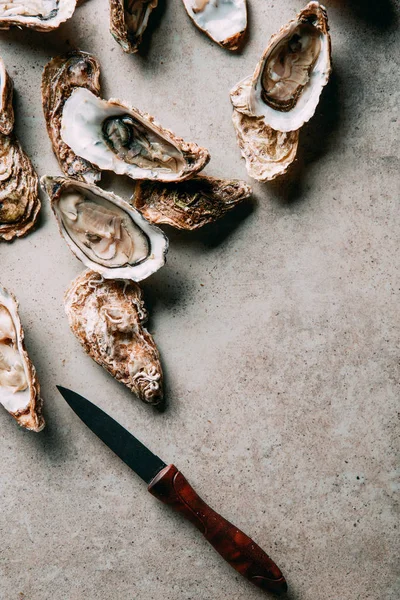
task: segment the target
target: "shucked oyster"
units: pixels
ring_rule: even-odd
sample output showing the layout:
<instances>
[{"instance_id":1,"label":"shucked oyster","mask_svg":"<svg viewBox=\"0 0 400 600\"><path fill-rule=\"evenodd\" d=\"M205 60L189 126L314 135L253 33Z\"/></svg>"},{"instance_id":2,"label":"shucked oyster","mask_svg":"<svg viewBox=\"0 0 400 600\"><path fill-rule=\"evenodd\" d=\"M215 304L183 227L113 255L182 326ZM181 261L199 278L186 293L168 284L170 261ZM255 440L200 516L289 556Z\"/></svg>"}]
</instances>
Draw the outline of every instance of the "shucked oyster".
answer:
<instances>
[{"instance_id":1,"label":"shucked oyster","mask_svg":"<svg viewBox=\"0 0 400 600\"><path fill-rule=\"evenodd\" d=\"M42 400L40 396L40 387L35 368L31 362L25 348L24 339L24 334L18 313L18 303L14 296L4 288L0 286L0 402L4 407L17 421L21 426L37 432L44 428L45 423L42 414Z\"/></svg>"},{"instance_id":2,"label":"shucked oyster","mask_svg":"<svg viewBox=\"0 0 400 600\"><path fill-rule=\"evenodd\" d=\"M75 154L91 162L103 170L111 170L118 174L125 174L134 179L157 179L161 181L180 181L190 177L204 168L210 158L207 150L177 137L170 131L161 127L151 116L114 99L107 101L98 98L88 90L81 88L73 91L65 103L63 111L61 133L63 141L72 149Z\"/></svg>"},{"instance_id":3,"label":"shucked oyster","mask_svg":"<svg viewBox=\"0 0 400 600\"><path fill-rule=\"evenodd\" d=\"M100 95L100 66L97 60L93 55L77 50L63 56L54 58L45 66L42 77L42 91L43 109L49 136L53 146L53 150L65 175L83 180L91 183L99 180L101 176L99 170L87 160L77 156L62 139L60 134L62 114L65 102L75 88L86 88L96 95Z\"/></svg>"},{"instance_id":4,"label":"shucked oyster","mask_svg":"<svg viewBox=\"0 0 400 600\"><path fill-rule=\"evenodd\" d=\"M133 282L104 281L100 275L88 270L74 280L65 294L65 308L71 329L89 355L119 381L123 383L143 401L152 404L159 404L163 397L163 376L158 351L152 337L143 326L147 319L147 312L143 302L141 288Z\"/></svg>"},{"instance_id":5,"label":"shucked oyster","mask_svg":"<svg viewBox=\"0 0 400 600\"><path fill-rule=\"evenodd\" d=\"M0 58L0 74L2 87L0 121L0 240L10 241L17 237L22 237L34 227L41 206L37 188L37 176L29 159L12 131L14 123L14 115L12 107L12 82L5 69L3 63Z\"/></svg>"},{"instance_id":6,"label":"shucked oyster","mask_svg":"<svg viewBox=\"0 0 400 600\"><path fill-rule=\"evenodd\" d=\"M245 102L252 79L248 77L237 85L231 92L231 99L234 106L232 118L236 133L238 144L246 163L246 167L250 176L259 181L263 182L271 180L280 175L284 174L296 157L299 135L299 131L285 132L277 131L266 125L263 118L250 116L245 111L239 112L247 107Z\"/></svg>"},{"instance_id":7,"label":"shucked oyster","mask_svg":"<svg viewBox=\"0 0 400 600\"><path fill-rule=\"evenodd\" d=\"M139 46L144 32L147 26L151 12L158 6L158 0L110 0L110 32L125 52L132 53L137 52Z\"/></svg>"},{"instance_id":8,"label":"shucked oyster","mask_svg":"<svg viewBox=\"0 0 400 600\"><path fill-rule=\"evenodd\" d=\"M184 5L189 16L198 28L208 35L209 37L220 45L230 50L236 50L240 47L247 28L247 11L246 0L183 0Z\"/></svg>"},{"instance_id":9,"label":"shucked oyster","mask_svg":"<svg viewBox=\"0 0 400 600\"><path fill-rule=\"evenodd\" d=\"M285 132L297 130L313 116L323 88L328 81L331 70L331 46L326 9L317 2L310 2L297 16L295 20L291 21L272 37L255 70L249 90L248 111L254 116L262 117L267 125L278 131Z\"/></svg>"},{"instance_id":10,"label":"shucked oyster","mask_svg":"<svg viewBox=\"0 0 400 600\"><path fill-rule=\"evenodd\" d=\"M59 27L59 25L71 17L74 12L76 5L76 0L2 0L0 3L0 29L8 30L11 26L25 27L40 31L50 31Z\"/></svg>"},{"instance_id":11,"label":"shucked oyster","mask_svg":"<svg viewBox=\"0 0 400 600\"><path fill-rule=\"evenodd\" d=\"M119 197L96 186L66 178L45 176L41 179L42 187L49 197L62 235L72 251L86 266L99 273L106 279L131 279L136 282L145 279L164 265L169 241L160 229L152 225L134 208Z\"/></svg>"},{"instance_id":12,"label":"shucked oyster","mask_svg":"<svg viewBox=\"0 0 400 600\"><path fill-rule=\"evenodd\" d=\"M207 176L198 176L181 183L165 183L146 181L137 182L132 201L134 205L150 222L160 224L167 224L179 229L194 230L217 220L245 199L250 197L252 192L251 187L243 181L219 179Z\"/></svg>"}]
</instances>

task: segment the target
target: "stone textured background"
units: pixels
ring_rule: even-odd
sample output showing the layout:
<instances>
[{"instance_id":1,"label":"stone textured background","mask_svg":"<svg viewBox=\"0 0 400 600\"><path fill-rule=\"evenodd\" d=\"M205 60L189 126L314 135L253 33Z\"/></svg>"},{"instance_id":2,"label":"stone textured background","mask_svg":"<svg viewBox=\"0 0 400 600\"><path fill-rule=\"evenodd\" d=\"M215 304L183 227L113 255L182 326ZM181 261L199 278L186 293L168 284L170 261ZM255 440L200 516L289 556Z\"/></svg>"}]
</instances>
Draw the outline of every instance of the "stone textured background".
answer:
<instances>
[{"instance_id":1,"label":"stone textured background","mask_svg":"<svg viewBox=\"0 0 400 600\"><path fill-rule=\"evenodd\" d=\"M48 427L38 435L20 430L5 411L0 411L0 600L255 600L267 597L230 569L191 526L147 494L143 483L80 422L56 391L56 383L71 387L106 409L164 459L175 463L210 504L247 532L279 563L290 584L289 600L399 600L400 590L396 580L398 529L396 463L398 444L399 286L398 128L398 2L387 0L326 0L333 42L334 73L312 121L302 131L298 161L287 177L271 184L254 185L254 202L213 226L194 234L169 231L171 247L167 266L143 284L151 317L149 328L161 349L166 378L167 410L161 414L141 403L86 356L69 330L62 303L64 290L82 268L61 238L46 201L37 232L0 249L0 280L19 297L28 348L41 380ZM302 8L302 1L249 0L250 34L242 54L233 55L215 45L192 26L180 0L162 3L140 56L126 56L108 33L108 3L104 0L89 0L54 34L19 31L0 32L0 52L16 85L17 132L40 175L60 172L47 137L41 109L40 86L42 68L50 58L75 46L97 54L102 66L103 97L120 97L158 117L161 123L187 139L209 147L212 157L206 173L221 176L247 178L235 140L228 90L252 71L270 36ZM106 174L103 185L129 197L132 183Z\"/></svg>"}]
</instances>

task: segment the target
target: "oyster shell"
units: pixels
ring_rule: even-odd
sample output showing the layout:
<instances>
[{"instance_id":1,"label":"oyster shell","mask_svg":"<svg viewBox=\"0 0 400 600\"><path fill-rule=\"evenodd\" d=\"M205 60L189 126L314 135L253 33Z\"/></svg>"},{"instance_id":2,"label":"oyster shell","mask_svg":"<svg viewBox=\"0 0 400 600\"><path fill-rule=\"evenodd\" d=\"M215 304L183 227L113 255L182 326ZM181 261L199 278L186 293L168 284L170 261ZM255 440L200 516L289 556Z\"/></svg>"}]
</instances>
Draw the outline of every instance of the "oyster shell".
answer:
<instances>
[{"instance_id":1,"label":"oyster shell","mask_svg":"<svg viewBox=\"0 0 400 600\"><path fill-rule=\"evenodd\" d=\"M133 53L137 51L142 39L142 36L147 26L151 12L158 6L158 0L110 0L110 32L126 53Z\"/></svg>"},{"instance_id":2,"label":"oyster shell","mask_svg":"<svg viewBox=\"0 0 400 600\"><path fill-rule=\"evenodd\" d=\"M185 8L189 16L196 26L221 46L234 51L238 49L241 45L247 28L247 9L246 0L183 0Z\"/></svg>"},{"instance_id":3,"label":"oyster shell","mask_svg":"<svg viewBox=\"0 0 400 600\"><path fill-rule=\"evenodd\" d=\"M167 224L179 229L194 230L217 220L244 200L252 195L251 187L243 181L237 180L229 180L206 176L198 176L181 183L163 183L147 181L137 181L133 198L133 204L149 222L160 224Z\"/></svg>"},{"instance_id":4,"label":"oyster shell","mask_svg":"<svg viewBox=\"0 0 400 600\"><path fill-rule=\"evenodd\" d=\"M249 108L252 116L263 117L266 124L278 131L285 132L297 130L313 116L323 88L328 81L331 71L331 46L326 9L317 2L310 2L296 17L272 37L257 66L251 81L249 100Z\"/></svg>"},{"instance_id":5,"label":"oyster shell","mask_svg":"<svg viewBox=\"0 0 400 600\"><path fill-rule=\"evenodd\" d=\"M18 303L15 297L0 285L0 402L9 413L16 419L19 424L27 429L39 432L45 424L42 414L42 400L40 396L40 388L35 369L27 353L24 342L24 334L18 312Z\"/></svg>"},{"instance_id":6,"label":"oyster shell","mask_svg":"<svg viewBox=\"0 0 400 600\"><path fill-rule=\"evenodd\" d=\"M63 108L66 101L74 89L79 88L87 89L97 96L100 94L100 66L97 60L93 55L78 50L52 59L44 68L42 78L42 92L43 108L48 134L52 143L53 149L61 168L65 175L83 180L89 183L97 181L101 178L100 171L88 161L76 155L62 139L60 133Z\"/></svg>"},{"instance_id":7,"label":"oyster shell","mask_svg":"<svg viewBox=\"0 0 400 600\"><path fill-rule=\"evenodd\" d=\"M86 266L100 274L107 279L131 279L136 282L145 279L164 265L168 248L168 240L161 230L147 222L141 214L125 201L112 193L107 192L95 185L65 178L44 176L41 180L42 187L48 195L62 235L72 251Z\"/></svg>"},{"instance_id":8,"label":"oyster shell","mask_svg":"<svg viewBox=\"0 0 400 600\"><path fill-rule=\"evenodd\" d=\"M3 63L0 58L0 73L2 89L1 99L2 103L2 109L0 113L0 240L10 241L17 237L21 237L28 233L34 226L41 206L37 189L38 185L37 176L30 161L13 132L14 116L12 105L12 93L13 89L12 82L5 69Z\"/></svg>"},{"instance_id":9,"label":"oyster shell","mask_svg":"<svg viewBox=\"0 0 400 600\"><path fill-rule=\"evenodd\" d=\"M60 24L67 20L73 15L76 5L76 0L7 0L0 3L0 30L9 30L12 26L25 27L43 32L55 30Z\"/></svg>"},{"instance_id":10,"label":"oyster shell","mask_svg":"<svg viewBox=\"0 0 400 600\"><path fill-rule=\"evenodd\" d=\"M208 151L192 143L187 143L182 139L177 137L170 131L161 127L151 116L114 99L107 101L98 98L88 90L80 88L73 91L65 103L63 111L61 133L63 141L78 155L91 162L103 170L111 170L118 174L125 174L134 179L157 179L161 181L180 181L190 177L204 168L210 158Z\"/></svg>"},{"instance_id":11,"label":"oyster shell","mask_svg":"<svg viewBox=\"0 0 400 600\"><path fill-rule=\"evenodd\" d=\"M89 355L119 381L123 383L143 401L152 404L159 404L163 397L163 377L158 350L152 337L143 326L147 319L147 312L144 305L141 288L133 282L104 281L98 274L88 270L76 278L71 284L65 295L65 309L71 329Z\"/></svg>"},{"instance_id":12,"label":"oyster shell","mask_svg":"<svg viewBox=\"0 0 400 600\"><path fill-rule=\"evenodd\" d=\"M266 125L262 117L253 117L248 115L246 102L251 82L250 76L237 85L231 92L231 99L234 106L232 118L239 147L246 164L246 168L250 176L261 182L269 181L286 172L296 156L300 131L283 132L277 131Z\"/></svg>"}]
</instances>

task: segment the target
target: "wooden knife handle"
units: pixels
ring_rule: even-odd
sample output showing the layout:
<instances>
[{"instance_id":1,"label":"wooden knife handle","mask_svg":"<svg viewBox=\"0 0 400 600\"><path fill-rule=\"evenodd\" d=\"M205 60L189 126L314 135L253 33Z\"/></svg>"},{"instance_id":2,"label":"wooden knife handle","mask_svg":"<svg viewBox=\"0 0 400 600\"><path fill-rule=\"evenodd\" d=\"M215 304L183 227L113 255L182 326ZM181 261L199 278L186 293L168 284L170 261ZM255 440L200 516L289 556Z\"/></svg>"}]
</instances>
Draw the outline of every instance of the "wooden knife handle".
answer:
<instances>
[{"instance_id":1,"label":"wooden knife handle","mask_svg":"<svg viewBox=\"0 0 400 600\"><path fill-rule=\"evenodd\" d=\"M269 557L253 540L213 510L201 499L178 469L173 465L168 465L149 484L148 491L162 502L171 506L193 523L221 556L237 571L255 585L262 589L280 594L287 591L287 586L284 576L278 567Z\"/></svg>"}]
</instances>

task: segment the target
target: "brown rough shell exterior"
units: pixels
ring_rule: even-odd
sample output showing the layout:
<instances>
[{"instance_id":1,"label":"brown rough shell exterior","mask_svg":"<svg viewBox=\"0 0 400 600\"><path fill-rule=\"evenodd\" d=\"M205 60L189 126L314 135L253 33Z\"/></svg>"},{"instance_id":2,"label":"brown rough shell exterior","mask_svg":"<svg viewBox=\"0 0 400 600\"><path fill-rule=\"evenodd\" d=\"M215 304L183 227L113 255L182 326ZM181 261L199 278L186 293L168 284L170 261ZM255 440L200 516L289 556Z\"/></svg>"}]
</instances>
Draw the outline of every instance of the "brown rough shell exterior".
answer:
<instances>
[{"instance_id":1,"label":"brown rough shell exterior","mask_svg":"<svg viewBox=\"0 0 400 600\"><path fill-rule=\"evenodd\" d=\"M163 396L163 376L159 353L152 337L143 326L148 316L144 305L141 288L134 282L103 280L101 276L88 269L73 281L65 295L65 308L71 329L84 348L85 352L119 381L123 383L144 402L155 405L161 403Z\"/></svg>"},{"instance_id":2,"label":"brown rough shell exterior","mask_svg":"<svg viewBox=\"0 0 400 600\"><path fill-rule=\"evenodd\" d=\"M30 401L29 406L25 409L14 413L10 413L22 427L39 433L45 426L45 421L42 413L43 405L43 401L40 395L40 385L34 365L32 363L26 350L24 339L24 333L18 312L19 304L15 296L10 292L5 290L12 299L15 308L14 323L19 337L21 353L28 369L28 374L30 394ZM0 304L1 306L1 297Z\"/></svg>"},{"instance_id":3,"label":"brown rough shell exterior","mask_svg":"<svg viewBox=\"0 0 400 600\"><path fill-rule=\"evenodd\" d=\"M86 88L96 95L100 96L100 66L96 58L91 54L76 50L65 55L54 58L45 66L42 77L42 92L43 110L49 137L52 143L53 149L62 170L67 176L90 182L98 181L101 176L100 171L91 163L83 158L77 156L62 139L60 133L63 108L65 103L75 88L80 87Z\"/></svg>"},{"instance_id":4,"label":"brown rough shell exterior","mask_svg":"<svg viewBox=\"0 0 400 600\"><path fill-rule=\"evenodd\" d=\"M110 31L115 40L119 43L123 50L128 53L133 53L137 52L142 39L142 36L145 29L137 36L136 32L129 31L126 21L125 14L125 8L126 0L110 0ZM158 5L158 0L147 0L145 10L149 10L150 14Z\"/></svg>"},{"instance_id":5,"label":"brown rough shell exterior","mask_svg":"<svg viewBox=\"0 0 400 600\"><path fill-rule=\"evenodd\" d=\"M174 183L163 183L147 181L139 181L136 185L132 203L143 215L146 219L155 224L167 224L181 230L195 230L220 218L240 203L251 196L252 190L250 186L243 181L237 180L229 180L206 176L198 176L178 184Z\"/></svg>"},{"instance_id":6,"label":"brown rough shell exterior","mask_svg":"<svg viewBox=\"0 0 400 600\"><path fill-rule=\"evenodd\" d=\"M2 87L1 92L0 107L0 134L8 135L12 132L14 125L14 114L12 101L13 95L13 83L5 68L4 61L0 57L0 70Z\"/></svg>"}]
</instances>

